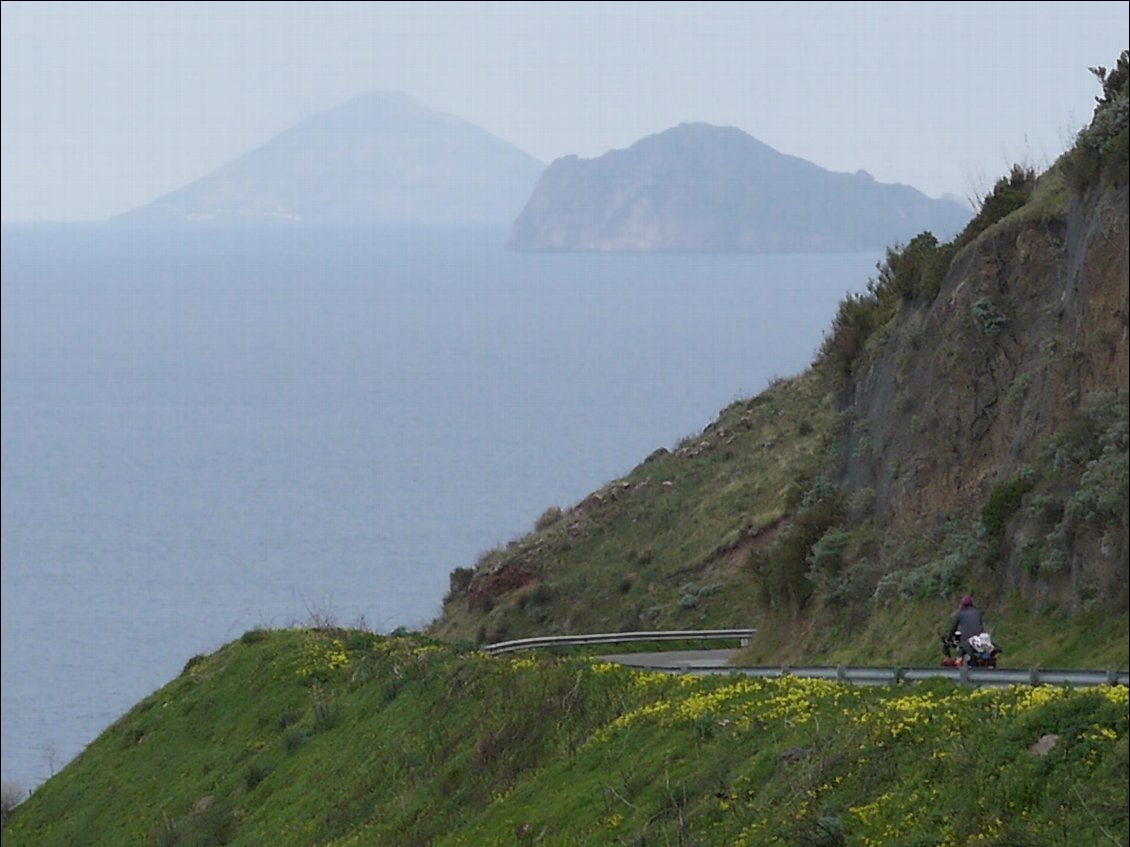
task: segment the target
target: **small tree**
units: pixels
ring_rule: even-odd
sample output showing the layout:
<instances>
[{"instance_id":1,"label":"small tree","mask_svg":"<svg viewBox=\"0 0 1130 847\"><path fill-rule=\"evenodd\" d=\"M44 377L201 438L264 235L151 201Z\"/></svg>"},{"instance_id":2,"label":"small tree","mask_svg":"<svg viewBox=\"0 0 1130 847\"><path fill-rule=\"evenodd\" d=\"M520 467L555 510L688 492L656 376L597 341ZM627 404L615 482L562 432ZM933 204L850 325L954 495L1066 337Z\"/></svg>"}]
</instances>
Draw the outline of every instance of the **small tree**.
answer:
<instances>
[{"instance_id":1,"label":"small tree","mask_svg":"<svg viewBox=\"0 0 1130 847\"><path fill-rule=\"evenodd\" d=\"M24 799L24 790L20 784L13 782L4 782L0 787L0 827L6 827L13 811Z\"/></svg>"},{"instance_id":2,"label":"small tree","mask_svg":"<svg viewBox=\"0 0 1130 847\"><path fill-rule=\"evenodd\" d=\"M554 505L547 508L538 518L535 523L535 530L540 532L546 530L560 521L563 515L563 510L558 506Z\"/></svg>"}]
</instances>

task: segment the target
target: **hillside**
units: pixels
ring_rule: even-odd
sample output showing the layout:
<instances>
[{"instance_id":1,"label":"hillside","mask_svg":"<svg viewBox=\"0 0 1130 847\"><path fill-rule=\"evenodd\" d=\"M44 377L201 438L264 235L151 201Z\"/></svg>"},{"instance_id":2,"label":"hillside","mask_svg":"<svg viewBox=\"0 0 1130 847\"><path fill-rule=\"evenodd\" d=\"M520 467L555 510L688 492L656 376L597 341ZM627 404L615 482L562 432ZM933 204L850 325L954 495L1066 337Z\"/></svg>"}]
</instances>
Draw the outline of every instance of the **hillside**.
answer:
<instances>
[{"instance_id":1,"label":"hillside","mask_svg":"<svg viewBox=\"0 0 1130 847\"><path fill-rule=\"evenodd\" d=\"M573 156L557 159L547 168L515 223L509 247L522 250L819 252L872 249L907 240L925 228L947 238L957 233L971 217L968 209L952 201L931 199L909 186L880 184L863 171L854 174L832 173L797 157L784 155L736 128L696 124L683 124L589 161Z\"/></svg>"},{"instance_id":2,"label":"hillside","mask_svg":"<svg viewBox=\"0 0 1130 847\"><path fill-rule=\"evenodd\" d=\"M135 225L284 223L325 226L391 224L510 223L521 208L543 167L535 159L478 127L457 118L430 110L405 95L392 92L371 92L357 96L341 106L313 116L191 184L113 219L113 223Z\"/></svg>"},{"instance_id":3,"label":"hillside","mask_svg":"<svg viewBox=\"0 0 1130 847\"><path fill-rule=\"evenodd\" d=\"M1071 833L1065 844L1101 844L1126 827L1128 692L1126 688L959 690L948 684L921 684L910 690L852 688L818 680L680 677L643 673L586 659L494 658L410 637L380 638L357 631L251 631L213 655L193 657L180 676L139 703L13 813L2 838L7 847L104 847L108 845L393 847L479 845L858 845L904 843L947 845L1047 843L1048 832Z\"/></svg>"},{"instance_id":4,"label":"hillside","mask_svg":"<svg viewBox=\"0 0 1130 847\"><path fill-rule=\"evenodd\" d=\"M582 655L491 657L475 643L530 633L739 625L759 628L744 658L753 663L933 663L956 595L975 593L1010 667L1127 666L1130 498L1128 403L1130 276L1128 61L1124 52L1077 144L1043 175L1019 166L998 181L971 223L950 243L924 233L890 250L866 293L844 300L812 367L724 410L699 435L651 453L636 469L568 508L548 507L531 533L451 573L451 590L431 633L379 636L322 622L310 629L252 630L211 655L191 657L178 677L136 705L22 804L5 794L3 844L15 847L269 845L304 847L507 845L937 845L1122 844L1130 811L1130 703L1126 687L961 689L943 681L864 689L815 680L648 674Z\"/></svg>"},{"instance_id":5,"label":"hillside","mask_svg":"<svg viewBox=\"0 0 1130 847\"><path fill-rule=\"evenodd\" d=\"M813 367L723 411L698 437L656 452L630 473L569 508L549 508L533 532L452 573L451 588L433 632L445 638L487 641L538 633L755 625L760 630L746 657L748 661L931 661L937 657L937 638L962 593L975 594L1011 665L1128 664L1127 371L1128 257L1125 58L1107 79L1093 122L1072 150L1041 176L1019 165L999 180L975 218L955 240L943 244L926 232L891 250L867 293L844 300Z\"/></svg>"}]
</instances>

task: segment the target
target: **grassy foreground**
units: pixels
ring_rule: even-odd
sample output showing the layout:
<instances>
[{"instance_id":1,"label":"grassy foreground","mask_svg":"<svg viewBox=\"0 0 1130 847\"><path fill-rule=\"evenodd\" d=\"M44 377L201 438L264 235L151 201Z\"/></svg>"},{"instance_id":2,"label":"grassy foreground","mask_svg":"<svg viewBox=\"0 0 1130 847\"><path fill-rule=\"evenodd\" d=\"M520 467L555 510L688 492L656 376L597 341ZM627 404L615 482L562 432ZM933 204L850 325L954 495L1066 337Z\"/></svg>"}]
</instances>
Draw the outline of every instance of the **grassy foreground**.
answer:
<instances>
[{"instance_id":1,"label":"grassy foreground","mask_svg":"<svg viewBox=\"0 0 1130 847\"><path fill-rule=\"evenodd\" d=\"M961 845L1126 844L1127 835L1128 698L1126 688L965 690L940 681L903 688L863 689L804 679L757 680L739 676L700 678L643 673L581 657L490 657L415 637L380 637L360 631L251 631L212 655L191 659L181 676L141 702L101 735L81 756L15 809L3 838L4 845L488 845Z\"/></svg>"}]
</instances>

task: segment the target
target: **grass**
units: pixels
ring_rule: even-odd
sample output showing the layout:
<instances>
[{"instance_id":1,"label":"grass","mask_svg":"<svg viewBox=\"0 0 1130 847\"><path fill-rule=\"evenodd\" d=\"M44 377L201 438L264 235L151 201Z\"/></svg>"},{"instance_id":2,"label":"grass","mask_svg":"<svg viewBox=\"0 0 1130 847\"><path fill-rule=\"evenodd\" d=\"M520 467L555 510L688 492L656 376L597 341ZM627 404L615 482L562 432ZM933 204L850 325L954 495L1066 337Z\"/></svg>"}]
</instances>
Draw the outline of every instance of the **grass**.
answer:
<instances>
[{"instance_id":1,"label":"grass","mask_svg":"<svg viewBox=\"0 0 1130 847\"><path fill-rule=\"evenodd\" d=\"M496 641L544 630L542 623L549 619L563 631L610 631L665 628L697 628L748 625L742 608L753 610L752 588L741 572L744 559L729 555L773 528L784 512L782 504L798 473L817 463L834 420L828 387L819 373L811 371L796 379L780 381L755 398L731 404L707 429L641 465L566 512L548 528L518 539L488 563L487 573L521 567L535 575L521 590L494 594L485 615L457 591L448 596L443 618L432 628L435 635L454 640ZM486 572L478 574L479 589L491 591ZM472 596L478 587L473 579L465 590Z\"/></svg>"},{"instance_id":2,"label":"grass","mask_svg":"<svg viewBox=\"0 0 1130 847\"><path fill-rule=\"evenodd\" d=\"M665 676L601 664L582 656L493 657L459 651L420 637L379 638L361 632L273 631L250 642L236 641L207 657L123 716L74 761L15 809L4 835L5 845L206 844L350 847L354 845L821 844L833 845L932 844L1108 843L1107 834L1126 830L1128 695L1125 688L964 690L938 680L910 687L866 689L813 680ZM320 724L318 699L336 705L339 721ZM1056 735L1049 751L1031 752L1033 744ZM298 747L288 740L297 729L307 734Z\"/></svg>"}]
</instances>

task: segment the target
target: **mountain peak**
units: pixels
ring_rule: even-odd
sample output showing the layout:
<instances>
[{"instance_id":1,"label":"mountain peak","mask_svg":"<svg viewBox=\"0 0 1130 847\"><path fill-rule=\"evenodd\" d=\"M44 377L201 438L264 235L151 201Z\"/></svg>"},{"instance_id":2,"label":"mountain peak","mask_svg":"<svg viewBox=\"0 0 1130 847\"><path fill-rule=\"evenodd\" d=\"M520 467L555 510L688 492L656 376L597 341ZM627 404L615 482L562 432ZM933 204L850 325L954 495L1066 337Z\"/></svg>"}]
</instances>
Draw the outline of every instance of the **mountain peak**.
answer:
<instances>
[{"instance_id":1,"label":"mountain peak","mask_svg":"<svg viewBox=\"0 0 1130 847\"><path fill-rule=\"evenodd\" d=\"M521 208L543 167L539 161L471 123L430 109L401 91L374 90L362 92L342 104L309 117L264 144L189 185L116 219L121 222L147 224L248 224L281 222L335 225L474 223L510 223Z\"/></svg>"}]
</instances>

